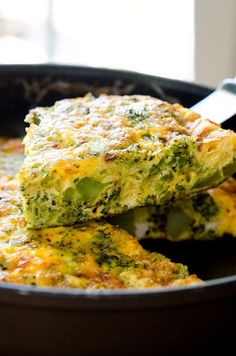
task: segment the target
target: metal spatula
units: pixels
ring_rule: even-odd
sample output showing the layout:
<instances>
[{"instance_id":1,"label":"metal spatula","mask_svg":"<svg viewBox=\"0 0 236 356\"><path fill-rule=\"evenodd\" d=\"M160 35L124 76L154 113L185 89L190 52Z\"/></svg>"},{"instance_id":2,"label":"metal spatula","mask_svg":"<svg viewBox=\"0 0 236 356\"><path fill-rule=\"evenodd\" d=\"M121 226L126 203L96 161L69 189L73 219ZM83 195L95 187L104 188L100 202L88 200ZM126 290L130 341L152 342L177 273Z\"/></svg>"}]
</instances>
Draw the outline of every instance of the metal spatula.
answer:
<instances>
[{"instance_id":1,"label":"metal spatula","mask_svg":"<svg viewBox=\"0 0 236 356\"><path fill-rule=\"evenodd\" d=\"M191 107L191 109L202 116L202 117L210 119L215 122L221 124L226 122L226 120L230 118L236 114L236 76L235 79L227 79L222 82L214 92L198 103Z\"/></svg>"}]
</instances>

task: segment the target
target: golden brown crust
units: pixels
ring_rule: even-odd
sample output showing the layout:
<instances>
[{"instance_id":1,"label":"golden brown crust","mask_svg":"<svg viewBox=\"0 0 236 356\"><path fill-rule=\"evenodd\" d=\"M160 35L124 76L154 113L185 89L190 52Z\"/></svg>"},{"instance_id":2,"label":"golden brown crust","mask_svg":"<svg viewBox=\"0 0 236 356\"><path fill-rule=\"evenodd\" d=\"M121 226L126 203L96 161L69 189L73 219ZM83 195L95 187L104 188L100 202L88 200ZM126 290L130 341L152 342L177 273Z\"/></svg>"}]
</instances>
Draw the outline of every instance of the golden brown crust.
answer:
<instances>
[{"instance_id":1,"label":"golden brown crust","mask_svg":"<svg viewBox=\"0 0 236 356\"><path fill-rule=\"evenodd\" d=\"M59 150L66 149L72 146L78 148L81 156L91 153L91 141L97 136L104 140L103 144L106 152L112 152L117 150L126 148L130 145L138 142L144 148L148 145L152 148L147 140L141 140L142 136L147 133L147 127L149 135L154 135L156 143L165 141L169 141L173 133L191 136L201 145L216 137L220 138L225 136L229 137L233 137L236 145L235 134L231 131L221 129L220 125L213 122L207 119L202 119L199 115L177 103L173 105L155 98L147 96L136 95L130 96L109 96L102 94L99 98L91 100L91 97L68 99L57 102L54 107L48 109L40 107L32 110L27 117L27 121L31 123L35 123L35 116L39 120L43 120L44 124L51 134L50 143L46 137L37 138L37 146L31 145L30 136L36 134L36 125L34 124L28 130L28 136L25 140L27 147L27 154L31 155L37 150L41 148L45 150L45 144L47 148ZM54 129L55 122L58 128L63 127L60 132ZM129 105L127 112L125 105ZM145 116L145 121L141 118Z\"/></svg>"}]
</instances>

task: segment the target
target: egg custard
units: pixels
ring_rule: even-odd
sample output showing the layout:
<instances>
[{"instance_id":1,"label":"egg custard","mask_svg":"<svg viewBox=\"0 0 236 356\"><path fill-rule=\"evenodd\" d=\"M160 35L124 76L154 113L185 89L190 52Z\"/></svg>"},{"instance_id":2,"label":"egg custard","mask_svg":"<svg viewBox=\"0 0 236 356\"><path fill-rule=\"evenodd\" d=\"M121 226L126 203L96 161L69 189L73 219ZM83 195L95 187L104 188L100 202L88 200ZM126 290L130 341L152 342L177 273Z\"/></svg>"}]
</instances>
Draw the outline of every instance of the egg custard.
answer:
<instances>
[{"instance_id":1,"label":"egg custard","mask_svg":"<svg viewBox=\"0 0 236 356\"><path fill-rule=\"evenodd\" d=\"M136 239L123 230L116 228L105 222L92 222L82 226L46 228L36 230L28 229L23 215L21 197L16 180L13 176L14 172L4 162L0 169L0 282L4 282L49 287L100 289L108 288L115 289L161 287L189 285L203 283L194 275L189 275L187 268L183 264L174 263L159 253L145 251ZM7 162L4 157L10 158L10 150L16 149L18 153L18 143L14 144L1 140L0 154L2 161ZM8 150L2 149L4 143ZM12 161L8 159L10 167Z\"/></svg>"},{"instance_id":2,"label":"egg custard","mask_svg":"<svg viewBox=\"0 0 236 356\"><path fill-rule=\"evenodd\" d=\"M26 158L18 176L23 202L24 214L29 227L34 228L68 225L123 213L137 207L149 205L163 205L173 200L180 199L219 184L236 171L236 134L229 130L223 130L216 124L203 118L178 104L173 105L148 96L112 96L102 95L97 98L89 95L81 98L62 100L47 108L37 108L31 111L26 119L30 126L24 139Z\"/></svg>"},{"instance_id":3,"label":"egg custard","mask_svg":"<svg viewBox=\"0 0 236 356\"><path fill-rule=\"evenodd\" d=\"M235 178L230 178L217 187L208 190L197 194L196 196L173 202L168 206L156 206L137 208L127 213L109 219L110 223L118 226L129 232L132 235L140 239L149 238L159 238L177 241L193 239L196 240L207 240L220 238L226 236L236 237L236 182ZM24 160L23 147L21 139L0 139L0 174L4 180L8 176L15 176Z\"/></svg>"},{"instance_id":4,"label":"egg custard","mask_svg":"<svg viewBox=\"0 0 236 356\"><path fill-rule=\"evenodd\" d=\"M133 235L140 239L147 238L162 238L177 241L193 239L194 240L210 240L220 238L227 236L236 237L236 181L233 177L222 184L205 192L202 192L191 198L173 202L170 206L158 206L138 208L125 214L112 218L110 222L123 228Z\"/></svg>"}]
</instances>

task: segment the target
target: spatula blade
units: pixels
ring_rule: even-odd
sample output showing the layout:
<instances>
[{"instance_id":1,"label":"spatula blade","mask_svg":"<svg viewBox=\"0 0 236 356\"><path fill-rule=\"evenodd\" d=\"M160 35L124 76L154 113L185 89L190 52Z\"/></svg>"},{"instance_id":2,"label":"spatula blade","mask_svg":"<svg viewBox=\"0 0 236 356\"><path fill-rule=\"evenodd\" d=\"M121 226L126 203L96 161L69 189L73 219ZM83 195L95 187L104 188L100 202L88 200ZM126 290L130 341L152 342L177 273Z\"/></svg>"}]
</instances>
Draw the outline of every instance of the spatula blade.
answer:
<instances>
[{"instance_id":1,"label":"spatula blade","mask_svg":"<svg viewBox=\"0 0 236 356\"><path fill-rule=\"evenodd\" d=\"M220 124L224 122L228 119L236 114L236 81L233 79L229 79L224 81L220 87L216 89L213 93L192 107L191 109L202 116L202 117L210 119L215 122Z\"/></svg>"}]
</instances>

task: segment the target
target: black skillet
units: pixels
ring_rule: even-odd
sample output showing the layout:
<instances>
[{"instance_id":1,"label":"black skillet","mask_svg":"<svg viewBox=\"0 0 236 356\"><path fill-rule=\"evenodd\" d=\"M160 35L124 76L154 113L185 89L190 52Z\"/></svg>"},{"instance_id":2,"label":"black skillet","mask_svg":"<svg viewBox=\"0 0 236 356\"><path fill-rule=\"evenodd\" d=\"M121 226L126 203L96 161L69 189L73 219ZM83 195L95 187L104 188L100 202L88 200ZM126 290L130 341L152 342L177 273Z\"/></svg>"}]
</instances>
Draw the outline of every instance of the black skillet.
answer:
<instances>
[{"instance_id":1,"label":"black skillet","mask_svg":"<svg viewBox=\"0 0 236 356\"><path fill-rule=\"evenodd\" d=\"M219 241L174 243L163 241L144 241L143 245L148 249L163 252L174 260L188 265L191 273L196 273L207 282L201 286L159 290L129 291L112 290L88 292L83 290L69 290L0 284L0 355L135 355L167 355L174 354L189 355L201 353L232 355L236 354L235 338L236 302L236 240L226 239ZM89 91L97 94L101 92L119 94L147 94L173 102L179 101L188 108L210 93L211 89L193 84L130 72L91 68L48 65L34 66L0 66L0 136L22 136L24 132L23 118L30 108L40 105L51 105L55 100L82 95ZM234 124L232 120L226 124L234 129Z\"/></svg>"}]
</instances>

